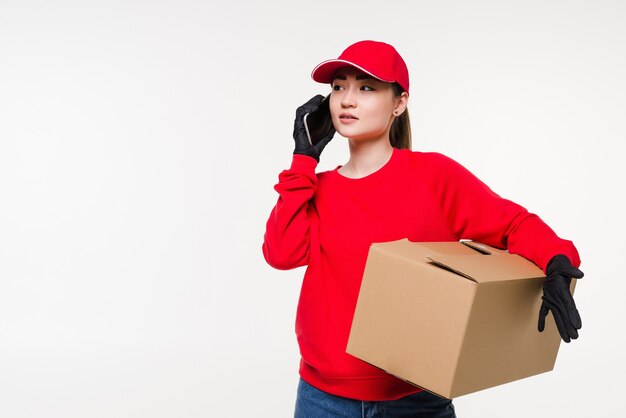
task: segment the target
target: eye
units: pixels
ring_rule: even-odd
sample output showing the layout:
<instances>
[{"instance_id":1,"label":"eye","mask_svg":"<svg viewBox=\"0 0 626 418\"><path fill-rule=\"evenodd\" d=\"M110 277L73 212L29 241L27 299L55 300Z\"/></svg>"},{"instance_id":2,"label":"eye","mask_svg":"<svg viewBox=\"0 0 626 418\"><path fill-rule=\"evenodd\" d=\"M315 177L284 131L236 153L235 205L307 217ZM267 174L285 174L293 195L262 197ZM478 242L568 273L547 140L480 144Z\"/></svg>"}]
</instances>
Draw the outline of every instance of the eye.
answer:
<instances>
[{"instance_id":1,"label":"eye","mask_svg":"<svg viewBox=\"0 0 626 418\"><path fill-rule=\"evenodd\" d=\"M334 86L333 84L332 90L337 91L341 89L342 87L339 85L335 84Z\"/></svg>"},{"instance_id":2,"label":"eye","mask_svg":"<svg viewBox=\"0 0 626 418\"><path fill-rule=\"evenodd\" d=\"M363 85L361 88L361 90L368 91L373 91L376 90L372 87L368 85Z\"/></svg>"}]
</instances>

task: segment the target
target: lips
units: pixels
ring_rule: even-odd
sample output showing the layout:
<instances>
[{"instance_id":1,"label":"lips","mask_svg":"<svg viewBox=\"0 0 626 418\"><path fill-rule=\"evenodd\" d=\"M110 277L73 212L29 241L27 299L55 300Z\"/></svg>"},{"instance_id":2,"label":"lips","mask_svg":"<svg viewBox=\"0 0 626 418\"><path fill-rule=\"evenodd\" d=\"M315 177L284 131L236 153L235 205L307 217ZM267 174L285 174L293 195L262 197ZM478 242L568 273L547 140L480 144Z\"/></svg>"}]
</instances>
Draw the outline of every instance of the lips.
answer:
<instances>
[{"instance_id":1,"label":"lips","mask_svg":"<svg viewBox=\"0 0 626 418\"><path fill-rule=\"evenodd\" d=\"M358 120L358 118L353 115L349 113L342 113L339 115L339 119L348 120L352 119L353 120Z\"/></svg>"}]
</instances>

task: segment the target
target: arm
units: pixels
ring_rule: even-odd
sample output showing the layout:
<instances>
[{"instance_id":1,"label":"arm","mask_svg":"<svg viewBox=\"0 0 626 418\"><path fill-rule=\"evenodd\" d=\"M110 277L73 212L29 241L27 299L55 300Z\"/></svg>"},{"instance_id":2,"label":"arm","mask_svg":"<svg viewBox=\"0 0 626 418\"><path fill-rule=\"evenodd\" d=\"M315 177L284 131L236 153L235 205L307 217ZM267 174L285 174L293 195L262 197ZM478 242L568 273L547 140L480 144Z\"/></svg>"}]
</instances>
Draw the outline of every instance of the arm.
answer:
<instances>
[{"instance_id":1,"label":"arm","mask_svg":"<svg viewBox=\"0 0 626 418\"><path fill-rule=\"evenodd\" d=\"M305 123L305 116L316 111L325 98L320 95L316 95L296 110L293 135L295 146L291 167L280 173L278 183L274 188L280 196L267 221L262 249L266 261L275 268L283 270L291 269L306 265L310 256L310 228L308 214L309 202L317 189L318 181L315 171L322 151L336 132L332 126L324 130L324 136L312 144L307 133ZM320 124L331 117L327 106L321 108L317 114ZM318 126L312 125L311 129L315 130Z\"/></svg>"},{"instance_id":2,"label":"arm","mask_svg":"<svg viewBox=\"0 0 626 418\"><path fill-rule=\"evenodd\" d=\"M543 331L547 314L551 310L562 339L566 342L578 338L578 330L582 325L581 319L570 291L571 278L582 278L583 273L576 268L580 263L579 255L572 242L559 238L550 227L537 216L511 201L501 198L461 165L441 155L439 171L441 179L436 182L436 190L440 196L449 225L457 237L474 239L496 247L508 248L509 252L521 255L537 264L547 275L543 288L542 304L539 312L538 331Z\"/></svg>"},{"instance_id":3,"label":"arm","mask_svg":"<svg viewBox=\"0 0 626 418\"><path fill-rule=\"evenodd\" d=\"M525 208L509 200L502 198L460 164L438 153L435 158L434 165L431 169L435 178L435 192L441 203L443 212L452 231L459 239L464 238L476 240L500 248L507 248L511 253L518 254L534 262L545 272L548 264L553 257L559 254L565 255L576 268L580 263L579 255L572 242L558 237L553 230L536 215L528 212Z\"/></svg>"},{"instance_id":4,"label":"arm","mask_svg":"<svg viewBox=\"0 0 626 418\"><path fill-rule=\"evenodd\" d=\"M274 187L280 196L267 221L262 248L264 256L268 264L277 269L286 270L306 265L310 254L309 223L307 211L310 200L314 194L317 187L317 177L314 170L317 164L314 158L294 153L291 167L279 174L279 181Z\"/></svg>"}]
</instances>

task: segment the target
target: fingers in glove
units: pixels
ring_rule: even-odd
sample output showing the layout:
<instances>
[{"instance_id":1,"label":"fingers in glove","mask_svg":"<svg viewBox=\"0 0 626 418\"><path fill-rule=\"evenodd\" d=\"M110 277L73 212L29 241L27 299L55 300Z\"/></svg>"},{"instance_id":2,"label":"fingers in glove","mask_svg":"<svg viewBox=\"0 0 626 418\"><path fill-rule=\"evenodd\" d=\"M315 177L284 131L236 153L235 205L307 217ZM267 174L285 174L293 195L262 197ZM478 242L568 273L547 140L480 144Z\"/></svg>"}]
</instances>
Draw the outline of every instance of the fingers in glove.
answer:
<instances>
[{"instance_id":1,"label":"fingers in glove","mask_svg":"<svg viewBox=\"0 0 626 418\"><path fill-rule=\"evenodd\" d=\"M560 300L560 304L564 312L567 316L570 322L575 329L579 329L582 327L582 323L580 315L578 311L574 300L568 288L560 288L557 293Z\"/></svg>"},{"instance_id":2,"label":"fingers in glove","mask_svg":"<svg viewBox=\"0 0 626 418\"><path fill-rule=\"evenodd\" d=\"M321 154L321 152L327 144L331 141L333 137L336 132L334 128L335 127L332 127L329 133L315 144L314 146Z\"/></svg>"},{"instance_id":3,"label":"fingers in glove","mask_svg":"<svg viewBox=\"0 0 626 418\"><path fill-rule=\"evenodd\" d=\"M570 336L568 331L568 327L562 316L557 309L550 309L552 313L560 335L564 342L568 343L571 341Z\"/></svg>"},{"instance_id":4,"label":"fingers in glove","mask_svg":"<svg viewBox=\"0 0 626 418\"><path fill-rule=\"evenodd\" d=\"M542 305L540 309L539 317L538 322L538 330L539 332L543 332L545 328L545 319L548 314L549 310L546 306Z\"/></svg>"},{"instance_id":5,"label":"fingers in glove","mask_svg":"<svg viewBox=\"0 0 626 418\"><path fill-rule=\"evenodd\" d=\"M559 305L555 305L544 299L543 307L547 307L552 313L560 335L562 339L566 342L570 342L570 340L578 338L578 334L577 330L574 326L569 317L566 311Z\"/></svg>"},{"instance_id":6,"label":"fingers in glove","mask_svg":"<svg viewBox=\"0 0 626 418\"><path fill-rule=\"evenodd\" d=\"M567 317L575 329L580 329L582 326L582 322L574 300L569 288L569 287L564 284L555 288L554 296L551 301L557 304L559 308Z\"/></svg>"},{"instance_id":7,"label":"fingers in glove","mask_svg":"<svg viewBox=\"0 0 626 418\"><path fill-rule=\"evenodd\" d=\"M296 132L304 130L304 115L311 112L316 109L323 100L324 96L320 95L316 95L310 99L304 104L297 108L295 117L294 122L294 135Z\"/></svg>"},{"instance_id":8,"label":"fingers in glove","mask_svg":"<svg viewBox=\"0 0 626 418\"><path fill-rule=\"evenodd\" d=\"M564 275L570 278L573 278L580 279L584 277L584 273L580 270L574 267L570 267L560 272L559 273Z\"/></svg>"},{"instance_id":9,"label":"fingers in glove","mask_svg":"<svg viewBox=\"0 0 626 418\"><path fill-rule=\"evenodd\" d=\"M571 305L573 306L569 306L565 309L564 313L567 317L568 321L571 325L573 329L577 330L582 328L582 321L579 313L575 305Z\"/></svg>"},{"instance_id":10,"label":"fingers in glove","mask_svg":"<svg viewBox=\"0 0 626 418\"><path fill-rule=\"evenodd\" d=\"M306 113L310 113L316 109L321 103L324 99L324 96L320 95L316 95L310 99L303 105L297 108L296 112L296 116L300 119L302 119Z\"/></svg>"}]
</instances>

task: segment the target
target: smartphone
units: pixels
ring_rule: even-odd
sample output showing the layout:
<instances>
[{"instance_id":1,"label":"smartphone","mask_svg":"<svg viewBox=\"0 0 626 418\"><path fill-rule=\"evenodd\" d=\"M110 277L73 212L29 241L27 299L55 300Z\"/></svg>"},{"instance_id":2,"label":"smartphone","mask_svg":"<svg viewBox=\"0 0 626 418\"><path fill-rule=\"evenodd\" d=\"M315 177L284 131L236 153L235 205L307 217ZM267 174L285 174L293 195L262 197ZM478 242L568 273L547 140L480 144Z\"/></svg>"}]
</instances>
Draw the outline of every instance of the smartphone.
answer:
<instances>
[{"instance_id":1,"label":"smartphone","mask_svg":"<svg viewBox=\"0 0 626 418\"><path fill-rule=\"evenodd\" d=\"M329 134L334 127L332 123L329 106L330 93L324 99L316 109L309 113L305 114L304 121L305 129L310 143L313 145L317 144L320 140Z\"/></svg>"}]
</instances>

